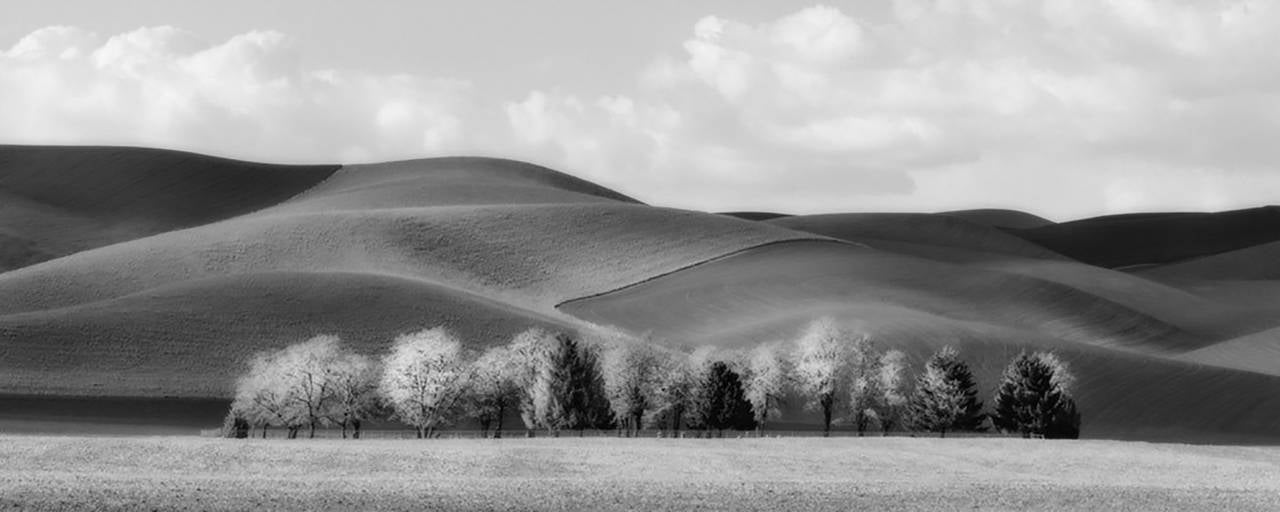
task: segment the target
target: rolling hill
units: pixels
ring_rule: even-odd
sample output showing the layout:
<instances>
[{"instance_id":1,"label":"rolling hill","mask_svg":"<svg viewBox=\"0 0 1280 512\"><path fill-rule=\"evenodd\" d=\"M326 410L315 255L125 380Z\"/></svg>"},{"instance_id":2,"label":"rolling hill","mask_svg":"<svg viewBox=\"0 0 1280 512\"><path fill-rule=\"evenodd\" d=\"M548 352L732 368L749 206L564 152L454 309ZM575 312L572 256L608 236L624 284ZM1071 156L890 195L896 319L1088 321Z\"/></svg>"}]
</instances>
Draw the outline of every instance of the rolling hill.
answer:
<instances>
[{"instance_id":1,"label":"rolling hill","mask_svg":"<svg viewBox=\"0 0 1280 512\"><path fill-rule=\"evenodd\" d=\"M1280 206L1263 207L1215 213L1147 213L1104 216L1025 229L1012 229L1008 232L1079 261L1108 268L1137 267L1166 264L1239 249L1280 240Z\"/></svg>"},{"instance_id":2,"label":"rolling hill","mask_svg":"<svg viewBox=\"0 0 1280 512\"><path fill-rule=\"evenodd\" d=\"M379 353L397 334L441 324L457 331L475 348L504 341L529 325L572 331L593 323L613 325L683 344L709 344L731 348L791 338L806 321L827 314L874 335L880 344L905 349L917 363L942 344L957 344L989 389L1005 361L1022 349L1052 348L1077 367L1088 436L1187 440L1274 439L1280 431L1280 377L1260 366L1274 360L1265 335L1280 324L1274 309L1249 303L1252 288L1208 274L1182 280L1111 269L1135 262L1161 264L1239 251L1251 260L1266 252L1273 209L1214 214L1144 214L1056 224L1018 211L979 210L938 214L851 214L796 216L752 213L714 214L650 206L617 192L545 167L495 158L453 157L346 166L276 166L149 149L0 146L0 256L9 267L0 267L0 397L13 405L56 394L64 404L99 396L123 401L179 397L209 411L209 400L226 399L245 359L255 351L282 346L319 333L336 333L362 353Z\"/></svg>"},{"instance_id":3,"label":"rolling hill","mask_svg":"<svg viewBox=\"0 0 1280 512\"><path fill-rule=\"evenodd\" d=\"M31 146L0 145L0 272L123 241L221 220L275 205L330 177L340 166L290 166L253 163L173 151L140 148Z\"/></svg>"}]
</instances>

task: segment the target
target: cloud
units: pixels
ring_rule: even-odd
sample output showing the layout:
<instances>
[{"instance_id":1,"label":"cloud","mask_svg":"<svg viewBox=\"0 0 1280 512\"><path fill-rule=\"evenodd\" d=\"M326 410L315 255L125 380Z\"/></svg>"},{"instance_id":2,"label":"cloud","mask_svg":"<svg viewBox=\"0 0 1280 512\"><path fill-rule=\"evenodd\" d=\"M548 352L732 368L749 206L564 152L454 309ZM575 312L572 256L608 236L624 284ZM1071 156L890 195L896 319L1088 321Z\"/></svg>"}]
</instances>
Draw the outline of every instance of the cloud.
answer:
<instances>
[{"instance_id":1,"label":"cloud","mask_svg":"<svg viewBox=\"0 0 1280 512\"><path fill-rule=\"evenodd\" d=\"M0 141L32 143L107 143L172 147L274 161L344 161L398 158L453 151L467 145L466 124L476 106L467 81L304 68L298 47L285 35L272 31L252 31L212 45L194 34L171 27L152 27L107 37L73 27L48 27L31 33L0 54Z\"/></svg>"},{"instance_id":2,"label":"cloud","mask_svg":"<svg viewBox=\"0 0 1280 512\"><path fill-rule=\"evenodd\" d=\"M1190 2L1045 0L1040 2L899 0L887 13L847 12L821 5L756 25L710 15L696 22L678 54L659 57L638 79L636 90L625 96L628 122L599 102L543 91L508 106L513 128L548 160L598 166L600 173L633 176L629 190L646 199L670 198L664 179L684 183L675 200L707 209L774 208L795 211L879 209L936 209L981 205L1014 206L1063 218L1130 208L1235 206L1245 199L1276 202L1248 187L1280 184L1273 165L1280 160L1280 129L1280 70L1270 53L1280 42L1280 8L1269 2ZM639 112L674 111L679 122L661 123Z\"/></svg>"}]
</instances>

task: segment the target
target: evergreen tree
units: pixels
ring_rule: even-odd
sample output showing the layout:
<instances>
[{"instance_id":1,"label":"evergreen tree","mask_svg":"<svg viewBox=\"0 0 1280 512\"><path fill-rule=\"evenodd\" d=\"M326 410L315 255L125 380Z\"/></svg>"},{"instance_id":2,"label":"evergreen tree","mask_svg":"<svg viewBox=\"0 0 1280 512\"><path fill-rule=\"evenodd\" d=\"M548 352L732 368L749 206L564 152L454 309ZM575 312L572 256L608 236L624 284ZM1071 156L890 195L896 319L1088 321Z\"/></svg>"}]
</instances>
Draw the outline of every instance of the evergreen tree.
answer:
<instances>
[{"instance_id":1,"label":"evergreen tree","mask_svg":"<svg viewBox=\"0 0 1280 512\"><path fill-rule=\"evenodd\" d=\"M958 353L953 347L944 347L927 361L924 372L920 376L908 405L910 423L913 429L925 431L938 432L944 436L947 431L979 431L985 429L982 424L986 416L981 412L982 404L977 398L976 384L968 366L958 358Z\"/></svg>"},{"instance_id":2,"label":"evergreen tree","mask_svg":"<svg viewBox=\"0 0 1280 512\"><path fill-rule=\"evenodd\" d=\"M696 406L692 408L696 414L691 423L691 428L722 431L726 429L741 430L752 430L755 426L755 416L751 404L746 399L739 374L731 369L724 361L713 362L695 391Z\"/></svg>"},{"instance_id":3,"label":"evergreen tree","mask_svg":"<svg viewBox=\"0 0 1280 512\"><path fill-rule=\"evenodd\" d=\"M1005 370L993 401L994 405L993 422L997 429L1006 432L1020 432L1023 437L1040 436L1048 438L1079 438L1080 415L1069 393L1070 374L1064 363L1051 354L1045 353L1029 354L1025 352L1015 358Z\"/></svg>"},{"instance_id":4,"label":"evergreen tree","mask_svg":"<svg viewBox=\"0 0 1280 512\"><path fill-rule=\"evenodd\" d=\"M567 335L558 338L565 346L565 363L568 377L567 396L565 403L568 428L578 430L580 435L586 429L612 429L615 422L609 401L606 395L597 352L590 347L581 345Z\"/></svg>"}]
</instances>

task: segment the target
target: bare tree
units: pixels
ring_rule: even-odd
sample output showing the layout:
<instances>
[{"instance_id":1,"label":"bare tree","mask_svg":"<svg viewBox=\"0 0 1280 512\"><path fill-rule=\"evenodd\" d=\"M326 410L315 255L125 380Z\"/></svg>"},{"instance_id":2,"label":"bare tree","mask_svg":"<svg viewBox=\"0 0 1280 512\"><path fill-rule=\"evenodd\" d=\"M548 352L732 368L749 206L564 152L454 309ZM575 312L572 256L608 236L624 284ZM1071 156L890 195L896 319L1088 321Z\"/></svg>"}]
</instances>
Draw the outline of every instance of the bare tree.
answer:
<instances>
[{"instance_id":1,"label":"bare tree","mask_svg":"<svg viewBox=\"0 0 1280 512\"><path fill-rule=\"evenodd\" d=\"M302 426L309 426L309 437L314 437L316 428L329 421L329 410L334 404L335 396L333 372L337 361L343 354L338 336L320 335L277 351L257 355L251 362L250 372L238 383L237 397L233 405L233 411L239 411L248 420L264 426L274 424L288 428L288 437L294 438Z\"/></svg>"},{"instance_id":2,"label":"bare tree","mask_svg":"<svg viewBox=\"0 0 1280 512\"><path fill-rule=\"evenodd\" d=\"M764 430L766 419L780 417L780 407L786 384L787 376L784 359L780 353L780 347L776 344L765 344L757 347L748 354L744 368L745 394L752 407L758 435Z\"/></svg>"},{"instance_id":3,"label":"bare tree","mask_svg":"<svg viewBox=\"0 0 1280 512\"><path fill-rule=\"evenodd\" d=\"M824 436L829 436L833 414L837 407L839 398L842 394L842 388L847 382L849 336L840 329L833 319L825 317L813 321L805 330L796 343L794 372L798 385L805 396L809 407L819 409L823 416Z\"/></svg>"},{"instance_id":4,"label":"bare tree","mask_svg":"<svg viewBox=\"0 0 1280 512\"><path fill-rule=\"evenodd\" d=\"M562 401L563 393L557 393L562 385L567 386L567 377L554 368L557 356L563 356L562 345L554 333L539 327L534 327L517 334L510 344L510 348L519 364L513 372L513 379L520 390L518 403L522 420L526 428L526 435L531 437L538 428L557 430L565 417Z\"/></svg>"},{"instance_id":5,"label":"bare tree","mask_svg":"<svg viewBox=\"0 0 1280 512\"><path fill-rule=\"evenodd\" d=\"M437 327L397 337L389 353L383 359L383 371L379 385L380 391L398 418L415 428L418 438L433 438L435 429L447 422L469 383L470 369L463 361L461 342L444 328Z\"/></svg>"}]
</instances>

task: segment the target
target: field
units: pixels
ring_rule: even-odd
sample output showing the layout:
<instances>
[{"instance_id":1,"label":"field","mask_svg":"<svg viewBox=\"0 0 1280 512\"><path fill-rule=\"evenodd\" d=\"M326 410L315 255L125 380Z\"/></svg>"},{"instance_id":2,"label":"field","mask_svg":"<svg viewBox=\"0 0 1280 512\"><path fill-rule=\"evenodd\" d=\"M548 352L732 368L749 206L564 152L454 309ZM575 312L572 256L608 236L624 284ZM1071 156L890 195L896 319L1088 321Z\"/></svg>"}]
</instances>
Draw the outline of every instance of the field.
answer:
<instances>
[{"instance_id":1,"label":"field","mask_svg":"<svg viewBox=\"0 0 1280 512\"><path fill-rule=\"evenodd\" d=\"M396 441L250 441L200 438L112 438L0 436L0 509L89 510L350 510L782 510L800 508L819 510L1273 510L1280 502L1280 447L1217 447L1101 441L1058 442L1016 439L835 438L677 440L608 438Z\"/></svg>"}]
</instances>

